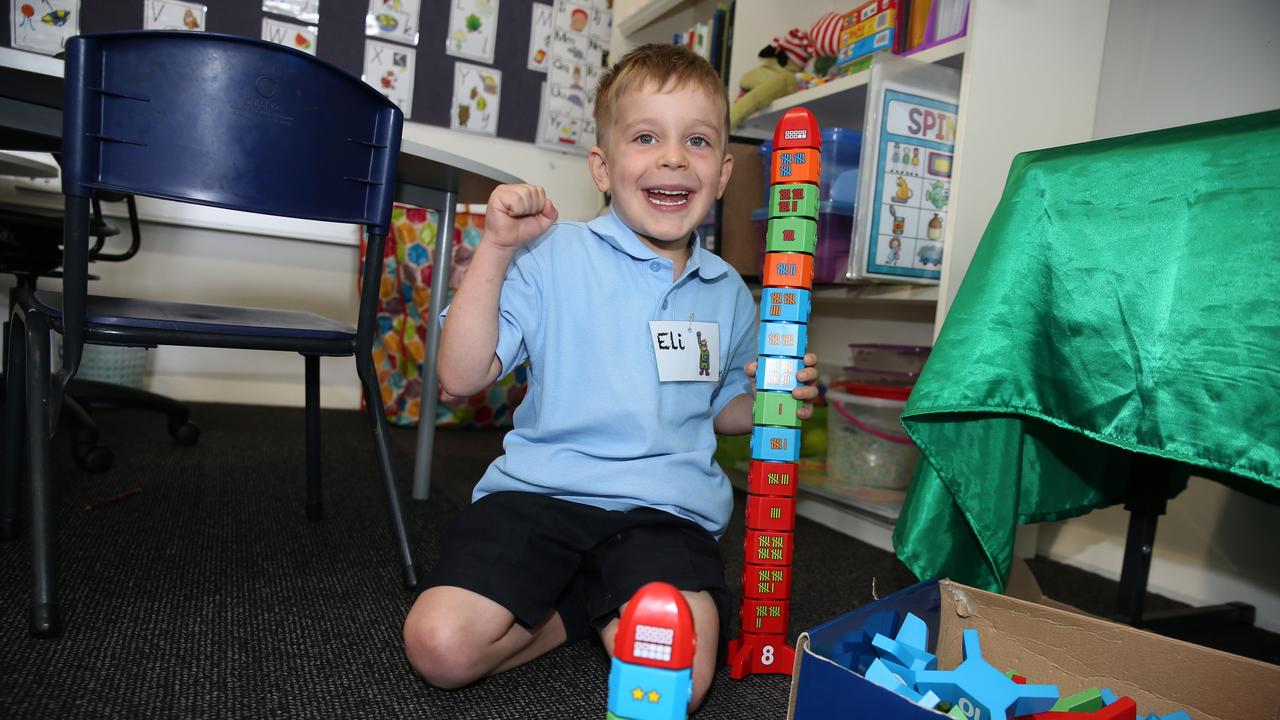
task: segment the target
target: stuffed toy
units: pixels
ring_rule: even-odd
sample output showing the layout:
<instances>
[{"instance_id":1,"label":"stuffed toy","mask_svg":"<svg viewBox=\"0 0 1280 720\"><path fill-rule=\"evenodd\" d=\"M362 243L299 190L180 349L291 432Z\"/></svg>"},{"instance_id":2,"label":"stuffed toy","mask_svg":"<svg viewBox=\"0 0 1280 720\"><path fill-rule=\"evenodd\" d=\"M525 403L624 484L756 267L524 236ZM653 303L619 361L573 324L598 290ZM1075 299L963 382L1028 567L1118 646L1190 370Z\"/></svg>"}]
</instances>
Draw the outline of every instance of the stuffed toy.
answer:
<instances>
[{"instance_id":1,"label":"stuffed toy","mask_svg":"<svg viewBox=\"0 0 1280 720\"><path fill-rule=\"evenodd\" d=\"M803 71L812 56L835 56L839 48L839 36L844 19L839 13L829 12L812 25L807 32L799 28L793 28L780 38L776 38L760 52L761 64L744 74L740 81L740 94L730 108L730 128L736 127L747 117L770 104L773 100L795 92L797 88L796 74Z\"/></svg>"}]
</instances>

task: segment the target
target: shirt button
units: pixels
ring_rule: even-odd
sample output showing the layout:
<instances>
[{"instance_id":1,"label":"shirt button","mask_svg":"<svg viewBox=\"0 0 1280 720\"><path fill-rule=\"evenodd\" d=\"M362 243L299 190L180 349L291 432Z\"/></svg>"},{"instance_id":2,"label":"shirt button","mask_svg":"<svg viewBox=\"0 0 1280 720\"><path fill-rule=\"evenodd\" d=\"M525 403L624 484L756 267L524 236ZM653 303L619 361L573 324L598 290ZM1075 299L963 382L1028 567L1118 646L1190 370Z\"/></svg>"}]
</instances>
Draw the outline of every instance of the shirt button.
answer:
<instances>
[{"instance_id":1,"label":"shirt button","mask_svg":"<svg viewBox=\"0 0 1280 720\"><path fill-rule=\"evenodd\" d=\"M656 261L652 261L649 266L652 271L657 272L661 270L662 266L660 262Z\"/></svg>"}]
</instances>

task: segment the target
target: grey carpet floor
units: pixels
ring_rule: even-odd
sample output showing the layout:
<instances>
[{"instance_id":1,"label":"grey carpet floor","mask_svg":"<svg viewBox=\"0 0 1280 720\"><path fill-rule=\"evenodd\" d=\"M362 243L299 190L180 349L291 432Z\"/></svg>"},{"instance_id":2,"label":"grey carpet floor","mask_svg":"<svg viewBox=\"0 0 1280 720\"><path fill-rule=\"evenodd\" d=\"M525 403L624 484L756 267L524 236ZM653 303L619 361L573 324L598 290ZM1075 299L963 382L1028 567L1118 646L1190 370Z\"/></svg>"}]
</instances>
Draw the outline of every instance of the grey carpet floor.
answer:
<instances>
[{"instance_id":1,"label":"grey carpet floor","mask_svg":"<svg viewBox=\"0 0 1280 720\"><path fill-rule=\"evenodd\" d=\"M60 590L67 631L57 640L35 640L26 633L29 543L23 538L0 544L0 718L513 718L603 718L609 660L597 642L585 641L557 649L532 663L458 691L436 691L414 676L404 659L399 630L413 596L401 587L366 420L357 412L325 411L323 419L326 518L309 523L303 509L303 417L299 409L203 404L192 408L203 435L194 448L172 444L160 420L132 409L98 411L104 442L116 452L116 466L100 476L81 473L71 462L62 436L55 440L55 517ZM873 584L881 596L915 581L893 556L801 518L798 528L790 635L870 601ZM405 503L405 513L419 568L430 568L438 556L442 528L468 501L470 488L501 447L500 431L444 431L438 435L431 500ZM722 669L698 719L784 719L789 690L786 676L759 676L733 682ZM1040 560L1033 567L1060 579L1056 598L1104 613L1115 583ZM402 492L407 498L415 435L411 429L394 429L395 459ZM1275 662L1280 658L1278 637L1250 630L1231 649ZM737 590L743 533L739 512L722 542L728 576ZM139 494L92 512L83 507L135 487Z\"/></svg>"}]
</instances>

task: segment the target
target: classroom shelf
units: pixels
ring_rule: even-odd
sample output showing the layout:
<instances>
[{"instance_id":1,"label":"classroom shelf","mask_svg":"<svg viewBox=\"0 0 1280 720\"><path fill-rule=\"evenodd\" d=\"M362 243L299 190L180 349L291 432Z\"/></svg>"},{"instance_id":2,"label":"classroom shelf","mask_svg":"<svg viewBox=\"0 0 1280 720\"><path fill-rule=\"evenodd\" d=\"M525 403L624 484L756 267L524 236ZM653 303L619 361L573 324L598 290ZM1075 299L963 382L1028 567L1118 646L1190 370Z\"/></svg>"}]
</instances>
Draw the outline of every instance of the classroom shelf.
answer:
<instances>
[{"instance_id":1,"label":"classroom shelf","mask_svg":"<svg viewBox=\"0 0 1280 720\"><path fill-rule=\"evenodd\" d=\"M860 120L864 116L867 84L870 78L870 71L866 70L782 97L746 119L734 131L734 135L761 139L770 137L776 124L786 110L802 105L814 113L821 127L848 127L852 118ZM967 36L926 50L907 57L920 62L939 64L957 68L961 67L964 55L968 48Z\"/></svg>"},{"instance_id":2,"label":"classroom shelf","mask_svg":"<svg viewBox=\"0 0 1280 720\"><path fill-rule=\"evenodd\" d=\"M812 299L815 304L870 303L936 304L939 298L938 285L851 284L845 285L816 285L812 290ZM763 290L758 283L750 283L749 287L753 295L758 301Z\"/></svg>"},{"instance_id":3,"label":"classroom shelf","mask_svg":"<svg viewBox=\"0 0 1280 720\"><path fill-rule=\"evenodd\" d=\"M627 36L638 33L669 12L687 4L691 4L691 0L649 0L638 7L624 18L618 20L617 26L622 35Z\"/></svg>"}]
</instances>

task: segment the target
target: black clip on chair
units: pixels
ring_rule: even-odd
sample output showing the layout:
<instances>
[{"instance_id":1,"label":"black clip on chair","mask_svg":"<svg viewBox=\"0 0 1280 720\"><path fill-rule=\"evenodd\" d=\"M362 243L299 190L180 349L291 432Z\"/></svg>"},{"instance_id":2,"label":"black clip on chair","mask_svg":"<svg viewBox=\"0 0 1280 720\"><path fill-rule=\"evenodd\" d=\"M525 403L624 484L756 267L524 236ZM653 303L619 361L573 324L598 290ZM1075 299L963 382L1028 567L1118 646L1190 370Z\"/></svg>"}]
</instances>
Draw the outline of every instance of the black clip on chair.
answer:
<instances>
[{"instance_id":1,"label":"black clip on chair","mask_svg":"<svg viewBox=\"0 0 1280 720\"><path fill-rule=\"evenodd\" d=\"M61 630L52 552L49 441L68 381L75 375L84 342L114 345L180 345L298 352L305 357L308 517L321 517L319 462L319 357L354 355L366 400L405 587L415 587L416 577L393 474L387 427L371 353L385 237L389 230L403 115L395 105L355 77L309 55L268 42L207 33L129 32L74 37L67 44L63 137L63 189L65 196L63 293L20 291L12 315L8 392L11 418L25 416L33 560L31 630L36 636L56 636ZM356 329L310 313L86 296L90 194L97 189L260 213L366 225L369 245L362 268L362 288ZM62 367L53 374L48 350L50 329L63 333Z\"/></svg>"}]
</instances>

